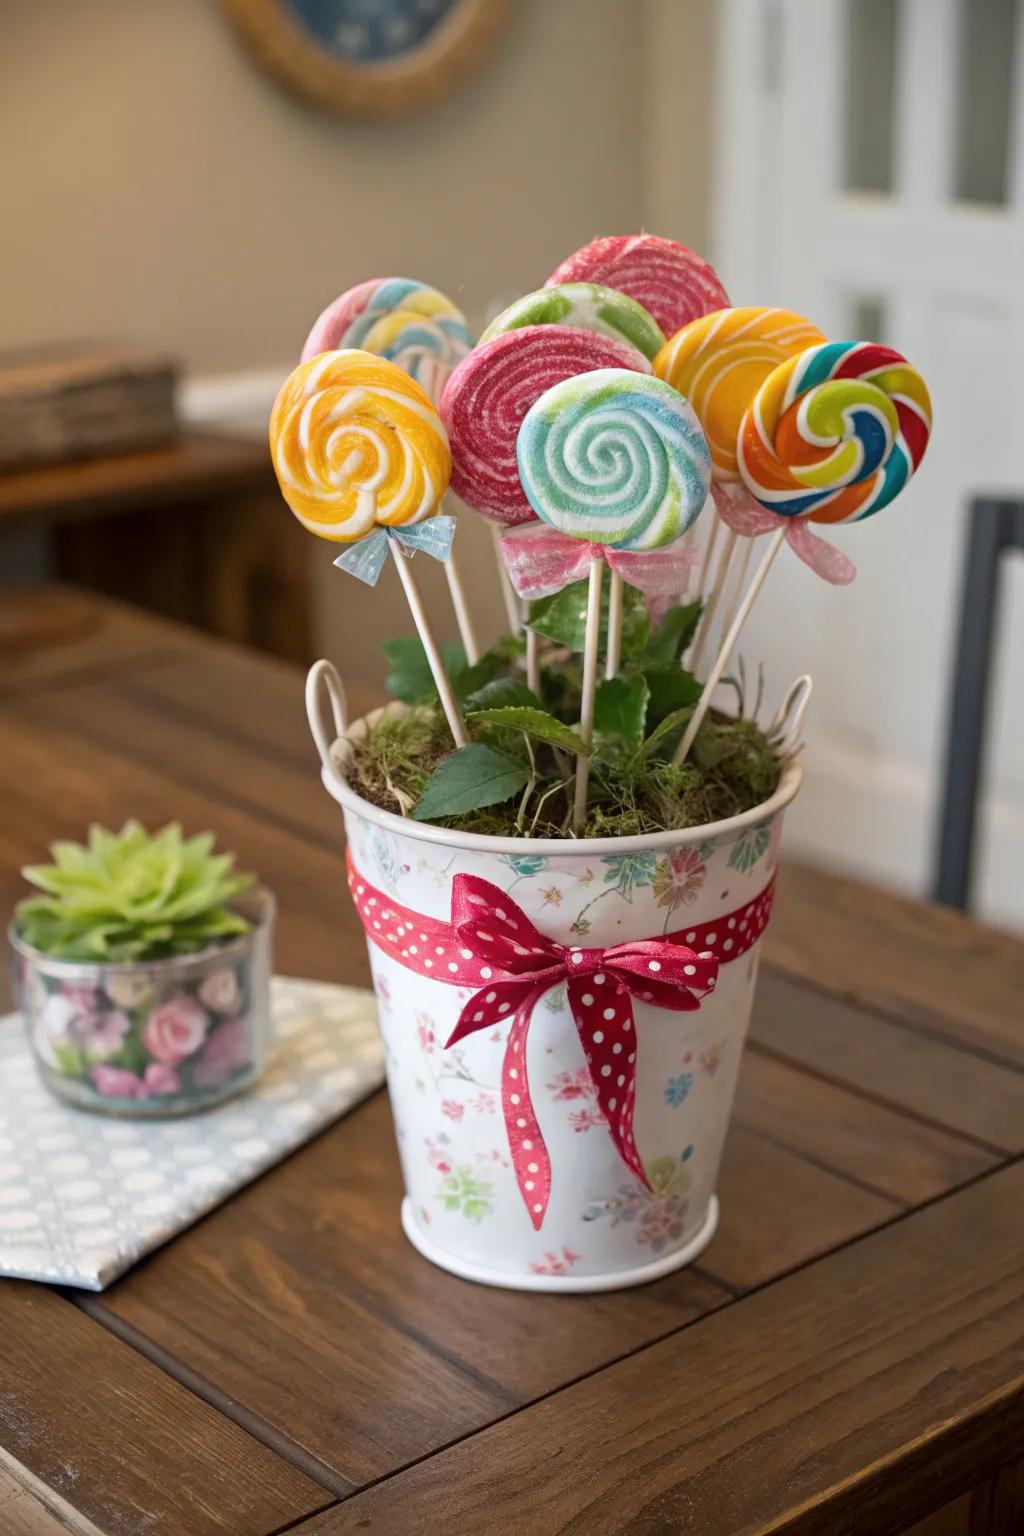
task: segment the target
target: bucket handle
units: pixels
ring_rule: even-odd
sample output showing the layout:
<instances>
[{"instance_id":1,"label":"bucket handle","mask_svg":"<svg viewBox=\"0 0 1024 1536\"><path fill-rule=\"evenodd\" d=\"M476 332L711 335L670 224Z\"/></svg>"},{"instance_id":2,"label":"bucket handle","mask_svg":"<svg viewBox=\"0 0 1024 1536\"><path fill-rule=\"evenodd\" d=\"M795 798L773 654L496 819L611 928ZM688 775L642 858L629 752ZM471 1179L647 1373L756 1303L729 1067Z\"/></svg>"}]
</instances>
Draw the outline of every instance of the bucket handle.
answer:
<instances>
[{"instance_id":1,"label":"bucket handle","mask_svg":"<svg viewBox=\"0 0 1024 1536\"><path fill-rule=\"evenodd\" d=\"M766 733L768 739L776 749L780 758L786 759L796 755L802 748L802 727L813 689L813 682L810 675L804 674L793 682L774 717Z\"/></svg>"},{"instance_id":2,"label":"bucket handle","mask_svg":"<svg viewBox=\"0 0 1024 1536\"><path fill-rule=\"evenodd\" d=\"M348 725L348 708L344 687L334 663L321 658L311 666L307 675L305 690L306 712L312 736L324 769L333 774L335 770L331 757L331 746L347 733ZM330 708L330 724L326 717L328 703Z\"/></svg>"}]
</instances>

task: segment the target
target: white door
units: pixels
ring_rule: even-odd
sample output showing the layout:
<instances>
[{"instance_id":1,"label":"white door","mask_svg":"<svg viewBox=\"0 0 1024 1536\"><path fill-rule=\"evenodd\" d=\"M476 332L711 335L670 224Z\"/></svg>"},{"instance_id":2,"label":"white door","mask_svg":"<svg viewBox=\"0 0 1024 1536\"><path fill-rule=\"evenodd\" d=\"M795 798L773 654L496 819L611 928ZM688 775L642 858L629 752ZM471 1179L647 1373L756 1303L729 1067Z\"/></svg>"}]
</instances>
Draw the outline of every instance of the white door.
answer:
<instances>
[{"instance_id":1,"label":"white door","mask_svg":"<svg viewBox=\"0 0 1024 1536\"><path fill-rule=\"evenodd\" d=\"M867 523L827 532L857 563L860 578L848 589L828 589L783 550L742 643L747 657L763 656L771 694L808 666L815 675L806 787L793 817L791 848L922 893L930 872L968 496L992 490L1024 494L1024 0L720 0L717 9L714 258L734 302L780 304L808 315L831 337L879 340L903 351L923 372L934 396L935 430L922 470L900 501ZM1024 560L1007 560L976 886L978 911L999 921L1024 922Z\"/></svg>"}]
</instances>

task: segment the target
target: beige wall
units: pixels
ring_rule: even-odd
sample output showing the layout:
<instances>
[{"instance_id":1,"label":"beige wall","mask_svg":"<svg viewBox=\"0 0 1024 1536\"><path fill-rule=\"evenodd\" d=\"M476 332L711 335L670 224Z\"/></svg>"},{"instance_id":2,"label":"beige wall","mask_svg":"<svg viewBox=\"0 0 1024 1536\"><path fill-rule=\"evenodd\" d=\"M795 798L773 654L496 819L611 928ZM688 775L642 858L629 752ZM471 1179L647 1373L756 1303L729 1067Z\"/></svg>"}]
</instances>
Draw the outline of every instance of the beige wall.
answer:
<instances>
[{"instance_id":1,"label":"beige wall","mask_svg":"<svg viewBox=\"0 0 1024 1536\"><path fill-rule=\"evenodd\" d=\"M448 291L478 323L488 306L539 285L562 256L597 233L629 231L647 223L699 247L704 239L710 0L510 0L508 21L477 72L437 106L401 122L364 124L330 119L295 102L257 69L210 0L6 0L0 65L0 166L5 204L0 346L98 335L170 349L200 375L282 365L295 355L316 311L339 291L371 274L397 272L418 276ZM394 583L372 600L330 569L328 547L311 548L323 612L325 645L340 656L356 635L396 631ZM470 519L460 542L475 572L474 595L482 620L497 620L484 558L485 530Z\"/></svg>"}]
</instances>

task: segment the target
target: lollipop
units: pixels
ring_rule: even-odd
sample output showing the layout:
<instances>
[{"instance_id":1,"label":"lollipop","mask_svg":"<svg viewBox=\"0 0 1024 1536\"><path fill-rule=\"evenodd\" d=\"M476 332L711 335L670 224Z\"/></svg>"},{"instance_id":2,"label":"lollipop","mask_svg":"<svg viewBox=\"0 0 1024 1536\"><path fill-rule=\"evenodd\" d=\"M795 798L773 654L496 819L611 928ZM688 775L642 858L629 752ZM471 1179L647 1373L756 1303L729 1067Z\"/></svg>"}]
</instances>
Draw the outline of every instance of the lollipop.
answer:
<instances>
[{"instance_id":1,"label":"lollipop","mask_svg":"<svg viewBox=\"0 0 1024 1536\"><path fill-rule=\"evenodd\" d=\"M540 518L571 537L606 546L636 551L656 549L680 538L702 509L710 482L710 453L694 411L678 393L659 379L607 367L554 385L535 402L522 422L517 445L520 479L529 501Z\"/></svg>"},{"instance_id":2,"label":"lollipop","mask_svg":"<svg viewBox=\"0 0 1024 1536\"><path fill-rule=\"evenodd\" d=\"M791 312L779 308L741 307L717 311L690 322L666 343L654 360L654 374L676 388L690 402L707 436L711 453L713 478L718 481L738 480L736 442L744 413L767 375L783 360L825 340L824 335L808 321Z\"/></svg>"},{"instance_id":3,"label":"lollipop","mask_svg":"<svg viewBox=\"0 0 1024 1536\"><path fill-rule=\"evenodd\" d=\"M903 489L923 458L930 434L932 414L929 393L920 375L898 351L867 342L836 342L814 346L781 364L768 375L743 419L738 444L738 460L741 477L756 500L775 513L825 523L860 521L880 511Z\"/></svg>"},{"instance_id":4,"label":"lollipop","mask_svg":"<svg viewBox=\"0 0 1024 1536\"><path fill-rule=\"evenodd\" d=\"M765 378L743 418L738 444L738 464L744 482L756 501L779 517L779 524L725 636L674 760L682 763L694 739L754 601L787 534L787 519L800 518L829 523L863 520L884 508L905 485L925 454L931 428L931 401L923 379L899 352L870 343L830 342L813 346L780 364Z\"/></svg>"},{"instance_id":5,"label":"lollipop","mask_svg":"<svg viewBox=\"0 0 1024 1536\"><path fill-rule=\"evenodd\" d=\"M440 411L452 444L452 489L470 506L507 527L532 520L535 514L520 482L516 453L516 438L525 413L548 388L572 376L603 368L619 368L649 375L650 365L644 355L626 342L566 325L529 326L502 334L476 347L453 372L442 395Z\"/></svg>"},{"instance_id":6,"label":"lollipop","mask_svg":"<svg viewBox=\"0 0 1024 1536\"><path fill-rule=\"evenodd\" d=\"M280 390L270 420L270 441L273 463L286 502L307 529L322 538L346 544L361 539L379 524L393 527L417 523L435 514L449 478L452 463L447 438L441 419L420 387L399 366L356 349L327 352L297 366Z\"/></svg>"},{"instance_id":7,"label":"lollipop","mask_svg":"<svg viewBox=\"0 0 1024 1536\"><path fill-rule=\"evenodd\" d=\"M420 383L435 402L447 375L474 344L464 316L443 293L411 279L390 278L369 280L345 292L322 312L313 326L302 352L302 362L322 352L342 348L359 348L395 362Z\"/></svg>"},{"instance_id":8,"label":"lollipop","mask_svg":"<svg viewBox=\"0 0 1024 1536\"><path fill-rule=\"evenodd\" d=\"M455 519L435 516L450 476L451 458L444 426L424 391L397 365L358 349L324 352L299 365L286 380L275 401L270 422L271 456L284 499L306 529L319 537L349 546L333 563L372 586L376 584L389 549L393 555L456 745L465 746L469 737L407 557L420 550L443 562L449 559Z\"/></svg>"},{"instance_id":9,"label":"lollipop","mask_svg":"<svg viewBox=\"0 0 1024 1536\"><path fill-rule=\"evenodd\" d=\"M649 359L653 359L666 343L663 332L644 307L623 293L596 283L567 283L559 286L544 288L519 299L503 311L483 332L480 342L486 342L496 335L526 326L557 324L577 327L630 342Z\"/></svg>"},{"instance_id":10,"label":"lollipop","mask_svg":"<svg viewBox=\"0 0 1024 1536\"><path fill-rule=\"evenodd\" d=\"M609 236L595 239L562 262L548 280L546 287L584 281L615 288L641 303L669 337L694 318L729 305L729 299L713 268L697 254L674 241L653 235L642 234L630 236Z\"/></svg>"}]
</instances>

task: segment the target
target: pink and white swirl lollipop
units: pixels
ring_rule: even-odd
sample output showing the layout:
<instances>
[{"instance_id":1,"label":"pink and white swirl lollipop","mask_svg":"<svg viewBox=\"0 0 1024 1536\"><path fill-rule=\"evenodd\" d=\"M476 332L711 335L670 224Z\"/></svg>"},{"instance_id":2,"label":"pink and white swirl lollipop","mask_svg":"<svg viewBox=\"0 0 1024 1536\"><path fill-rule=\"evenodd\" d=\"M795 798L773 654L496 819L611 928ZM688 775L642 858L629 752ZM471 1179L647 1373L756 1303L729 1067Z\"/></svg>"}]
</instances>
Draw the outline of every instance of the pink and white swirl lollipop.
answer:
<instances>
[{"instance_id":1,"label":"pink and white swirl lollipop","mask_svg":"<svg viewBox=\"0 0 1024 1536\"><path fill-rule=\"evenodd\" d=\"M453 460L452 489L468 506L501 524L512 526L533 520L536 515L520 483L516 443L524 415L547 389L571 377L603 368L615 368L650 374L651 362L637 349L625 341L567 325L526 326L497 336L473 349L452 373L441 396L440 413L449 434Z\"/></svg>"},{"instance_id":2,"label":"pink and white swirl lollipop","mask_svg":"<svg viewBox=\"0 0 1024 1536\"><path fill-rule=\"evenodd\" d=\"M581 282L598 283L626 294L650 312L667 336L673 336L680 328L700 316L729 306L729 298L712 266L693 251L672 240L655 235L643 234L628 236L606 236L595 239L565 259L550 276L545 286Z\"/></svg>"}]
</instances>

